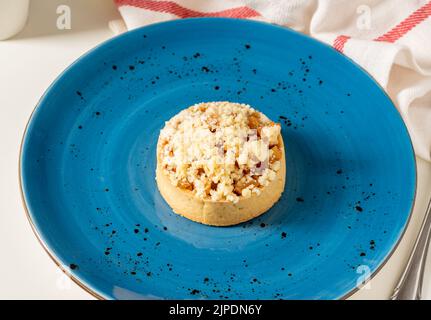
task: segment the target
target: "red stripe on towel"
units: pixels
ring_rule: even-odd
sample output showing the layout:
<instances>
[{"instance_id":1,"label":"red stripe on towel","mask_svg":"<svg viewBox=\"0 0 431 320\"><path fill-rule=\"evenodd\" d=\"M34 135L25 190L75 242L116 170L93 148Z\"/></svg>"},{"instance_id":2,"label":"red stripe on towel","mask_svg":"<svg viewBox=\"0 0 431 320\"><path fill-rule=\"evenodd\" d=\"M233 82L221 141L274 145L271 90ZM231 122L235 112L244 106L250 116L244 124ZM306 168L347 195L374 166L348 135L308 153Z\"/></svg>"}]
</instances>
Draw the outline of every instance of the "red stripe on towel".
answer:
<instances>
[{"instance_id":1,"label":"red stripe on towel","mask_svg":"<svg viewBox=\"0 0 431 320\"><path fill-rule=\"evenodd\" d=\"M341 35L334 40L333 46L337 51L342 52L343 52L344 47L345 43L351 38L349 36Z\"/></svg>"},{"instance_id":2,"label":"red stripe on towel","mask_svg":"<svg viewBox=\"0 0 431 320\"><path fill-rule=\"evenodd\" d=\"M378 38L374 39L376 41L383 41L392 43L396 41L407 33L427 18L431 15L431 1L426 4L412 13L411 15L404 20L389 31Z\"/></svg>"},{"instance_id":3,"label":"red stripe on towel","mask_svg":"<svg viewBox=\"0 0 431 320\"><path fill-rule=\"evenodd\" d=\"M219 17L242 18L248 18L260 16L260 13L246 6L238 7L220 11L212 12L202 12L189 9L185 8L173 1L166 1L144 0L115 0L115 3L119 6L131 6L153 11L173 14L181 18L204 17Z\"/></svg>"},{"instance_id":4,"label":"red stripe on towel","mask_svg":"<svg viewBox=\"0 0 431 320\"><path fill-rule=\"evenodd\" d=\"M430 1L415 11L411 14L405 19L389 31L382 35L374 39L374 41L381 41L393 43L402 37L430 16L431 16L431 1ZM340 35L334 41L333 46L337 51L343 52L344 46L346 42L350 39L350 36Z\"/></svg>"}]
</instances>

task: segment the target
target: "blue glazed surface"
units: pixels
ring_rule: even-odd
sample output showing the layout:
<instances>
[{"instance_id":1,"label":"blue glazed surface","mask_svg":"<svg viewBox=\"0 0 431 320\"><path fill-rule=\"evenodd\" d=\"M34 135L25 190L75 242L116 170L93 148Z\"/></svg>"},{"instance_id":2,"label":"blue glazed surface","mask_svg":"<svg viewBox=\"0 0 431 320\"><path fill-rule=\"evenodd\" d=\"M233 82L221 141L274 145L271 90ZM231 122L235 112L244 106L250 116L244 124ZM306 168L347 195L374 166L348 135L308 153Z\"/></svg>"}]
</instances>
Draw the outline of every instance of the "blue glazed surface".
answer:
<instances>
[{"instance_id":1,"label":"blue glazed surface","mask_svg":"<svg viewBox=\"0 0 431 320\"><path fill-rule=\"evenodd\" d=\"M294 32L262 23L224 19L190 19L154 25L128 33L107 42L81 58L58 78L41 100L31 119L22 145L21 178L25 201L38 234L49 250L84 285L106 298L245 299L329 299L343 297L354 289L358 278L366 271L375 272L395 247L407 224L415 193L415 162L410 140L404 124L391 102L371 78L345 57L324 45ZM248 103L281 124L286 147L287 173L286 188L281 200L268 212L259 218L234 227L216 228L195 223L174 214L159 194L154 180L156 143L159 131L167 120L182 109L199 102L217 100Z\"/></svg>"}]
</instances>

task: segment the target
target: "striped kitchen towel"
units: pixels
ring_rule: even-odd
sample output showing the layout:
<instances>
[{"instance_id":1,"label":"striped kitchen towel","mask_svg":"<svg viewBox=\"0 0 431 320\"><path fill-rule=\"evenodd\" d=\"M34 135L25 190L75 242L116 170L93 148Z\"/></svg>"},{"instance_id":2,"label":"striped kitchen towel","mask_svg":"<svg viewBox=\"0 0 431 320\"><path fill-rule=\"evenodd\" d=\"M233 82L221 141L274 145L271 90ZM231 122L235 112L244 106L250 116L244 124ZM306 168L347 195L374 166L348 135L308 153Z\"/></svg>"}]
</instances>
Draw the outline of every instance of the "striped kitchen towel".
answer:
<instances>
[{"instance_id":1,"label":"striped kitchen towel","mask_svg":"<svg viewBox=\"0 0 431 320\"><path fill-rule=\"evenodd\" d=\"M227 17L260 20L289 27L318 39L331 45L337 50L344 53L363 67L375 78L391 97L404 119L410 132L417 155L429 161L431 159L431 1L426 0L254 0L115 0L124 21L111 23L111 28L117 33L153 23L181 18L206 17Z\"/></svg>"}]
</instances>

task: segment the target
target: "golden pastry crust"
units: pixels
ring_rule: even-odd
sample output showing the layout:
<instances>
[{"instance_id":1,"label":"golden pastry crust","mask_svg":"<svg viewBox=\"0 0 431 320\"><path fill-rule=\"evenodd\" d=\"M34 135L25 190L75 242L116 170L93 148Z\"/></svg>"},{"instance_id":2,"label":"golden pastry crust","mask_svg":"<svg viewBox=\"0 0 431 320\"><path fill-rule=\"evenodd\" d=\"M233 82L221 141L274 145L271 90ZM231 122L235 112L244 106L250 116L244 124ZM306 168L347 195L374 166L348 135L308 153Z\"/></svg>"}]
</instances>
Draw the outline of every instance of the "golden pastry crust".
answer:
<instances>
[{"instance_id":1,"label":"golden pastry crust","mask_svg":"<svg viewBox=\"0 0 431 320\"><path fill-rule=\"evenodd\" d=\"M263 177L249 172L247 165L238 165L237 159L231 173L237 178L231 180L232 185L226 187L231 193L223 198L214 200L214 196L218 181L212 175L206 179L212 179L209 184L213 190L209 190L206 194L198 193L195 186L202 182L190 178L190 170L186 179L180 177L174 180L173 175L178 176L177 167L167 166L174 161L166 158L175 154L175 150L167 148L166 136L161 133L157 146L157 161L156 178L159 191L175 213L197 222L215 226L225 226L234 225L254 218L269 210L280 197L284 189L285 181L285 159L284 144L279 130L274 141L268 143L269 157L266 170ZM245 111L248 119L247 127L258 131L259 138L265 134L265 130L275 125L262 114L251 109ZM204 166L197 169L203 171L199 174L204 173L207 168ZM238 110L238 106L245 107L241 105L235 104L234 110ZM201 104L197 106L202 109L202 105L207 106L207 104ZM268 179L268 172L272 174ZM260 123L258 117L262 117ZM241 175L238 177L238 170Z\"/></svg>"}]
</instances>

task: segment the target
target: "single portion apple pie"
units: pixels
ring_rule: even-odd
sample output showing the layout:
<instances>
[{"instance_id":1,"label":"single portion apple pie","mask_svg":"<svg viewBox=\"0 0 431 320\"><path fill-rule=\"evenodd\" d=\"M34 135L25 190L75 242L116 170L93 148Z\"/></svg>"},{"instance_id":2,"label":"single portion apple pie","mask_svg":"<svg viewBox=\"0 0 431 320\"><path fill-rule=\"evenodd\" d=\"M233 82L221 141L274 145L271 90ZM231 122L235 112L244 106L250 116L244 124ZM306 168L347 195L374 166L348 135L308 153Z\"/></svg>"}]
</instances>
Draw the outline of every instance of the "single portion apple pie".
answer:
<instances>
[{"instance_id":1,"label":"single portion apple pie","mask_svg":"<svg viewBox=\"0 0 431 320\"><path fill-rule=\"evenodd\" d=\"M165 127L161 130L157 147L157 159L156 180L160 192L174 212L194 221L215 226L225 226L237 224L258 216L270 209L280 197L284 189L285 179L285 157L280 125L271 121L264 115L248 105L228 102L209 102L194 105L182 111L166 122Z\"/></svg>"}]
</instances>

